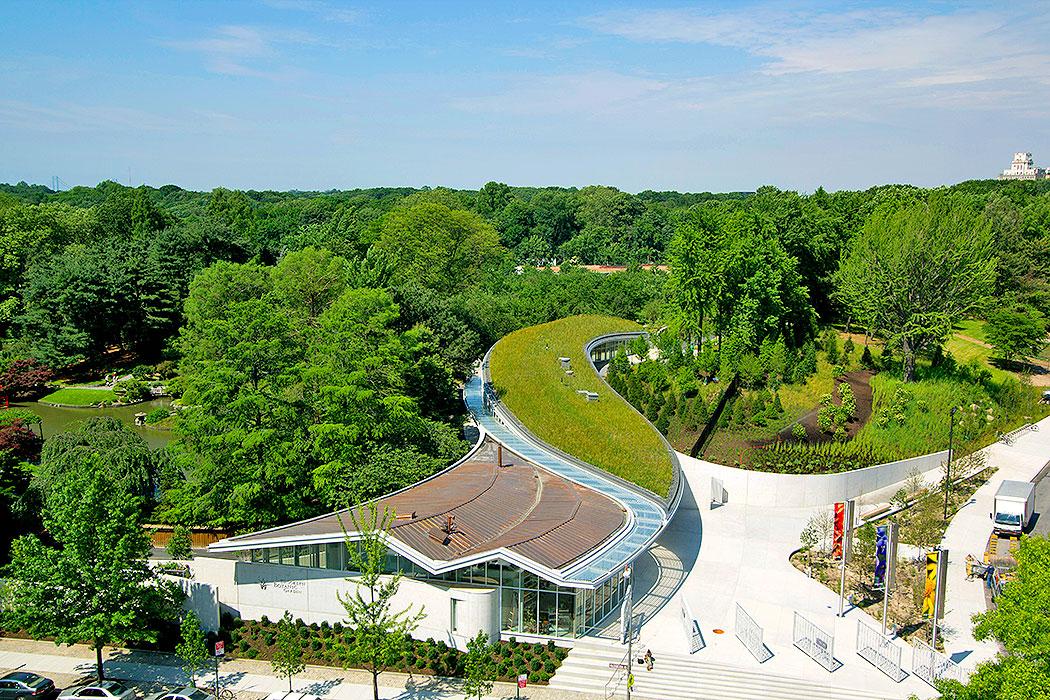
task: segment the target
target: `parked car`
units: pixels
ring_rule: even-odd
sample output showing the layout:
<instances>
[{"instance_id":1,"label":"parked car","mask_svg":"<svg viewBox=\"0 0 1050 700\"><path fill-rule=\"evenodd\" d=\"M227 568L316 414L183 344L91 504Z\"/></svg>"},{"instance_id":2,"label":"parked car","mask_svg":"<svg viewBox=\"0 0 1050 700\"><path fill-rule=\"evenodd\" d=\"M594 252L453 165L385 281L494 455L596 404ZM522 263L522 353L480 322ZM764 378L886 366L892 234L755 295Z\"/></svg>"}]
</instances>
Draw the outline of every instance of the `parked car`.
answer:
<instances>
[{"instance_id":1,"label":"parked car","mask_svg":"<svg viewBox=\"0 0 1050 700\"><path fill-rule=\"evenodd\" d=\"M59 700L82 700L87 699L110 700L133 700L136 696L135 690L118 681L105 680L97 683L72 687L67 689L59 694Z\"/></svg>"},{"instance_id":2,"label":"parked car","mask_svg":"<svg viewBox=\"0 0 1050 700\"><path fill-rule=\"evenodd\" d=\"M182 688L159 692L146 698L146 700L214 700L213 696L207 692L191 686L187 686Z\"/></svg>"},{"instance_id":3,"label":"parked car","mask_svg":"<svg viewBox=\"0 0 1050 700\"><path fill-rule=\"evenodd\" d=\"M20 700L24 699L39 700L54 700L58 694L58 689L52 680L31 672L21 671L15 671L0 677L0 700Z\"/></svg>"}]
</instances>

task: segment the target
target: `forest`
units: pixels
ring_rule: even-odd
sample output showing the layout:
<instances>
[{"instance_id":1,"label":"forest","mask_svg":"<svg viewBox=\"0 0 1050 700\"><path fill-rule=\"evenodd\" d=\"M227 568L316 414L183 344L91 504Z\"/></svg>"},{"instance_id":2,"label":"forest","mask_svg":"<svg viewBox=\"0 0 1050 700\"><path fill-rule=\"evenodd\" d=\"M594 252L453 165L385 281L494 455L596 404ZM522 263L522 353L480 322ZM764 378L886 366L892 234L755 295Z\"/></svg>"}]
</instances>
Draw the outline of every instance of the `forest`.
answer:
<instances>
[{"instance_id":1,"label":"forest","mask_svg":"<svg viewBox=\"0 0 1050 700\"><path fill-rule=\"evenodd\" d=\"M124 371L157 377L177 400L169 447L150 451L118 421L90 421L73 432L40 441L31 416L8 410L0 421L0 508L25 530L78 451L89 450L108 468L142 485L144 515L150 521L245 530L303 518L405 486L441 468L465 452L458 386L492 342L517 329L585 312L617 316L646 324L660 359L633 364L619 357L610 371L610 382L686 453L713 418L720 428L705 448L712 458L777 470L817 471L850 468L908 452L939 450L947 404L981 407L966 438L975 441L1036 412L1050 302L1050 182L974 181L932 190L893 185L858 191L799 193L764 187L752 193L623 192L611 187L523 188L490 182L479 190L388 188L329 192L191 191L174 186L129 188L113 182L56 192L39 185L0 185L0 384L12 399ZM583 265L625 265L622 272L601 275ZM122 383L115 390L141 392L142 386Z\"/></svg>"}]
</instances>

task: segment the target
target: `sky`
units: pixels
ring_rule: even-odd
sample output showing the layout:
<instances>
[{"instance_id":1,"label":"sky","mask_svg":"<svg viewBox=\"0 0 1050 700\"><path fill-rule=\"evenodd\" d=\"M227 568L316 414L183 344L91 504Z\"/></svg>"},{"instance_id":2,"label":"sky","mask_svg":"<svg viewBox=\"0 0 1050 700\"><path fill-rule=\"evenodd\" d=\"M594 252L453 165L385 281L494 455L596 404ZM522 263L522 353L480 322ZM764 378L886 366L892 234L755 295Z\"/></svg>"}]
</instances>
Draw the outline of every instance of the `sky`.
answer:
<instances>
[{"instance_id":1,"label":"sky","mask_svg":"<svg viewBox=\"0 0 1050 700\"><path fill-rule=\"evenodd\" d=\"M228 0L221 2L60 2L0 1L0 180L93 185L104 179L156 186L321 190L379 186L479 187L490 179L523 186L606 184L626 190L739 191L770 185L799 191L853 189L894 182L930 186L998 175L1016 151L1032 151L1038 164L1050 167L1050 2L697 2L689 3L532 1L336 2L332 0Z\"/></svg>"}]
</instances>

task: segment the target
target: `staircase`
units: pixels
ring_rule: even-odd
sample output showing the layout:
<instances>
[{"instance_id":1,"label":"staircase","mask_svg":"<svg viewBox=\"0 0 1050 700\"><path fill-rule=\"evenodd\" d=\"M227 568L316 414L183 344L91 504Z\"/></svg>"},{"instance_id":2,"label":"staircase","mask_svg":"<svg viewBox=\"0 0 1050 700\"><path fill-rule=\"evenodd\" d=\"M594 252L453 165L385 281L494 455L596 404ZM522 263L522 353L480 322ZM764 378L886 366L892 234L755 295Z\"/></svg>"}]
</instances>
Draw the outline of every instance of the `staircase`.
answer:
<instances>
[{"instance_id":1,"label":"staircase","mask_svg":"<svg viewBox=\"0 0 1050 700\"><path fill-rule=\"evenodd\" d=\"M899 700L907 695L903 690L900 695L882 695L869 689L837 687L829 677L830 683L782 676L761 670L701 661L697 658L659 653L653 672L646 672L644 665L634 664L635 683L631 697L651 700L785 700ZM610 669L609 664L624 661L625 648L600 640L582 639L577 642L550 682L551 688L602 695L608 698L626 699L626 672ZM814 679L827 675L824 671L814 668Z\"/></svg>"}]
</instances>

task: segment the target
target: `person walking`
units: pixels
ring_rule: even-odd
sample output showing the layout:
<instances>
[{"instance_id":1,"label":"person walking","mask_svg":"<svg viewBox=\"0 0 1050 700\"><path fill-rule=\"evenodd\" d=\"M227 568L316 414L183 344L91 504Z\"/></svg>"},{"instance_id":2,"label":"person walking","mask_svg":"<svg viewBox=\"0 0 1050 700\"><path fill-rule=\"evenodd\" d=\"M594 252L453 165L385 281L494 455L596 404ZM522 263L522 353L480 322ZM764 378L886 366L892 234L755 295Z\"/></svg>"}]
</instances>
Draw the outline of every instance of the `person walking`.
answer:
<instances>
[{"instance_id":1,"label":"person walking","mask_svg":"<svg viewBox=\"0 0 1050 700\"><path fill-rule=\"evenodd\" d=\"M647 671L652 671L654 664L654 657L651 650L647 649L644 658L645 664Z\"/></svg>"}]
</instances>

